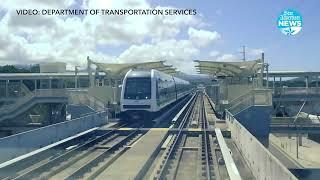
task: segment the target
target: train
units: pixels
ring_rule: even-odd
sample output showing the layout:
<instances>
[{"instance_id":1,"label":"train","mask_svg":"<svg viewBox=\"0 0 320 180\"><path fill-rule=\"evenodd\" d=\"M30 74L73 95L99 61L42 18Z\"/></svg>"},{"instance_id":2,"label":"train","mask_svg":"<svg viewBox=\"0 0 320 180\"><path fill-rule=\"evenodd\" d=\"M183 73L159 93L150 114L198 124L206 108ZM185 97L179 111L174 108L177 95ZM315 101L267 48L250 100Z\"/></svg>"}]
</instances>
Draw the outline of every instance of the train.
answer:
<instances>
[{"instance_id":1,"label":"train","mask_svg":"<svg viewBox=\"0 0 320 180\"><path fill-rule=\"evenodd\" d=\"M120 118L122 121L139 120L148 120L153 119L158 116L159 112L163 111L167 107L172 104L178 101L182 98L189 94L193 90L192 85L188 81L180 79L171 75L162 72L154 69L130 69L126 74L123 80L120 102Z\"/></svg>"}]
</instances>

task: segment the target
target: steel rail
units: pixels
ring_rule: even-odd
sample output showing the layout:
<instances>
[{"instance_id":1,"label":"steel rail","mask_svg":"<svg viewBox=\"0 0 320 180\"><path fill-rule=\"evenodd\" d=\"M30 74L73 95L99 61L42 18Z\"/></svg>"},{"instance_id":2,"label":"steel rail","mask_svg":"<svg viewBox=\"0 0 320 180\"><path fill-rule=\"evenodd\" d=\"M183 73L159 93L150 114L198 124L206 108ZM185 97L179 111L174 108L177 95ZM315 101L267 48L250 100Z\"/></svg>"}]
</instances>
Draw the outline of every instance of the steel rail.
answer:
<instances>
[{"instance_id":1,"label":"steel rail","mask_svg":"<svg viewBox=\"0 0 320 180\"><path fill-rule=\"evenodd\" d=\"M206 116L206 113L204 100L204 96L202 96L201 101L202 101L201 103L202 107L201 116L198 117L201 117L203 123L202 124L203 127L202 127L204 135L203 137L204 139L205 154L206 168L206 176L207 180L210 180L211 176L210 169L209 157L208 142L208 136L207 132L208 124Z\"/></svg>"},{"instance_id":2,"label":"steel rail","mask_svg":"<svg viewBox=\"0 0 320 180\"><path fill-rule=\"evenodd\" d=\"M167 157L164 161L161 167L160 166L160 170L156 177L153 178L156 179L163 179L164 173L168 165L168 162L171 157L172 157L173 153L174 152L177 145L181 137L182 132L183 132L182 130L185 126L187 123L187 121L189 118L193 108L195 105L197 99L199 95L200 94L197 94L190 105L181 122L178 127L179 129L178 133L175 137L173 142L167 155Z\"/></svg>"},{"instance_id":3,"label":"steel rail","mask_svg":"<svg viewBox=\"0 0 320 180\"><path fill-rule=\"evenodd\" d=\"M118 142L101 154L79 168L77 170L67 177L64 178L69 180L76 179L81 179L83 175L89 171L94 167L96 166L111 154L112 154L113 151L116 151L116 149L121 147L122 146L123 146L133 138L138 132L139 131L133 131L125 138L119 142ZM93 179L102 172L100 167L96 172L95 170L92 174L94 175L93 178L91 174L90 178L91 177L90 179ZM116 155L122 153L122 150L115 155L115 156L120 157ZM103 170L108 167L103 166ZM116 159L111 158L112 162ZM112 163L108 162L107 165L109 165Z\"/></svg>"},{"instance_id":4,"label":"steel rail","mask_svg":"<svg viewBox=\"0 0 320 180\"><path fill-rule=\"evenodd\" d=\"M72 158L74 155L82 151L84 151L88 149L93 146L93 145L102 141L109 136L116 132L118 128L120 128L125 126L128 124L122 124L121 126L110 131L109 131L102 135L82 145L64 153L52 159L45 163L40 166L34 168L24 173L20 174L17 175L19 176L14 177L14 176L9 178L14 179L29 179L33 177L38 177L41 173L46 172L50 169L56 165L57 165L68 159Z\"/></svg>"}]
</instances>

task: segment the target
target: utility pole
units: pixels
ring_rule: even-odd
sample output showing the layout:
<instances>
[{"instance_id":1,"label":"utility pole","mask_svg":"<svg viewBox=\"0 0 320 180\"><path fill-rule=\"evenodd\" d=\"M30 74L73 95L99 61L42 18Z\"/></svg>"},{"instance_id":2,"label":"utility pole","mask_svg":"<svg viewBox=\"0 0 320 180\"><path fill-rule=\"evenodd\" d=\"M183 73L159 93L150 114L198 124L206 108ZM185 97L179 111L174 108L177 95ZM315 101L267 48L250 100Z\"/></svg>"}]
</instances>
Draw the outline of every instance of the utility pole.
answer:
<instances>
[{"instance_id":1,"label":"utility pole","mask_svg":"<svg viewBox=\"0 0 320 180\"><path fill-rule=\"evenodd\" d=\"M299 140L301 137L301 135L298 130L297 119L299 115L306 103L306 101L304 101L297 114L293 122L295 126L296 130L296 156L297 160L299 158L298 154L299 152L299 148L298 150L299 146Z\"/></svg>"},{"instance_id":2,"label":"utility pole","mask_svg":"<svg viewBox=\"0 0 320 180\"><path fill-rule=\"evenodd\" d=\"M244 46L242 46L242 51L239 53L242 53L243 57L243 59L241 60L246 61L246 47Z\"/></svg>"}]
</instances>

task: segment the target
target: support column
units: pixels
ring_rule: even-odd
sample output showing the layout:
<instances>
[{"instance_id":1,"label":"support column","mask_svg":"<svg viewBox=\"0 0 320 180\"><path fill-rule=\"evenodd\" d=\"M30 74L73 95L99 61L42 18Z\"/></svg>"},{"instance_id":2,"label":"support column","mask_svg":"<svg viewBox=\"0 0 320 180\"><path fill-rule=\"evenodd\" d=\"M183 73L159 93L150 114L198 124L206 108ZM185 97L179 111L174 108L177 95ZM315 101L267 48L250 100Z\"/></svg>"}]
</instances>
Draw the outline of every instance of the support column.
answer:
<instances>
[{"instance_id":1,"label":"support column","mask_svg":"<svg viewBox=\"0 0 320 180\"><path fill-rule=\"evenodd\" d=\"M61 87L62 89L66 87L64 86L65 84L65 79L61 79Z\"/></svg>"},{"instance_id":2,"label":"support column","mask_svg":"<svg viewBox=\"0 0 320 180\"><path fill-rule=\"evenodd\" d=\"M266 67L266 76L267 82L266 83L266 87L269 88L269 65L267 62Z\"/></svg>"},{"instance_id":3,"label":"support column","mask_svg":"<svg viewBox=\"0 0 320 180\"><path fill-rule=\"evenodd\" d=\"M87 58L87 69L89 77L89 87L94 87L95 81L94 83L94 78L92 74L91 66L92 62L89 57L88 55Z\"/></svg>"},{"instance_id":4,"label":"support column","mask_svg":"<svg viewBox=\"0 0 320 180\"><path fill-rule=\"evenodd\" d=\"M264 54L262 51L262 55L261 60L262 58L261 66L260 81L260 88L263 88L263 80L264 66Z\"/></svg>"},{"instance_id":5,"label":"support column","mask_svg":"<svg viewBox=\"0 0 320 180\"><path fill-rule=\"evenodd\" d=\"M275 77L273 77L273 89L275 89Z\"/></svg>"},{"instance_id":6,"label":"support column","mask_svg":"<svg viewBox=\"0 0 320 180\"><path fill-rule=\"evenodd\" d=\"M309 80L308 76L305 76L305 87L308 88L308 78Z\"/></svg>"},{"instance_id":7,"label":"support column","mask_svg":"<svg viewBox=\"0 0 320 180\"><path fill-rule=\"evenodd\" d=\"M58 87L59 89L63 89L64 87L64 79L60 79L58 82Z\"/></svg>"},{"instance_id":8,"label":"support column","mask_svg":"<svg viewBox=\"0 0 320 180\"><path fill-rule=\"evenodd\" d=\"M43 87L43 79L39 79L39 89L42 89Z\"/></svg>"},{"instance_id":9,"label":"support column","mask_svg":"<svg viewBox=\"0 0 320 180\"><path fill-rule=\"evenodd\" d=\"M75 88L78 88L78 66L75 66L75 81L74 79L75 83Z\"/></svg>"},{"instance_id":10,"label":"support column","mask_svg":"<svg viewBox=\"0 0 320 180\"><path fill-rule=\"evenodd\" d=\"M49 79L49 89L53 88L52 87L52 79Z\"/></svg>"},{"instance_id":11,"label":"support column","mask_svg":"<svg viewBox=\"0 0 320 180\"><path fill-rule=\"evenodd\" d=\"M22 83L23 83L21 79L19 82L20 91L19 89L19 97L22 96Z\"/></svg>"},{"instance_id":12,"label":"support column","mask_svg":"<svg viewBox=\"0 0 320 180\"><path fill-rule=\"evenodd\" d=\"M34 83L34 91L38 90L37 89L37 80L35 78Z\"/></svg>"},{"instance_id":13,"label":"support column","mask_svg":"<svg viewBox=\"0 0 320 180\"><path fill-rule=\"evenodd\" d=\"M8 97L9 96L8 89L9 80L6 80L5 85L6 93L6 97Z\"/></svg>"},{"instance_id":14,"label":"support column","mask_svg":"<svg viewBox=\"0 0 320 180\"><path fill-rule=\"evenodd\" d=\"M308 81L309 77L307 76L305 76L305 84L306 90L306 94L308 94L309 82Z\"/></svg>"}]
</instances>

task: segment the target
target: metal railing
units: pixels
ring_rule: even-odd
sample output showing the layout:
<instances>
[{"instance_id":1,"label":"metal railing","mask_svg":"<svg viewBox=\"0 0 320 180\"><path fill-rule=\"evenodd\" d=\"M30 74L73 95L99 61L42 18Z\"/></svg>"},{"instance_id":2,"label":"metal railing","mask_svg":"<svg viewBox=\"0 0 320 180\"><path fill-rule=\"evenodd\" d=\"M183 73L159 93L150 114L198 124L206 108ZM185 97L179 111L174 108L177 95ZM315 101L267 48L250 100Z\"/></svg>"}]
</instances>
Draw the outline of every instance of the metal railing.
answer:
<instances>
[{"instance_id":1,"label":"metal railing","mask_svg":"<svg viewBox=\"0 0 320 180\"><path fill-rule=\"evenodd\" d=\"M275 88L273 93L274 93L275 96L284 95L320 95L320 87L308 87L310 88L302 87L277 87L279 88Z\"/></svg>"},{"instance_id":2,"label":"metal railing","mask_svg":"<svg viewBox=\"0 0 320 180\"><path fill-rule=\"evenodd\" d=\"M17 99L14 104L4 105L0 107L0 115L5 114L7 114L13 111L30 101L34 98L49 97L67 97L67 94L65 89L38 89L33 92L28 94L27 95Z\"/></svg>"},{"instance_id":3,"label":"metal railing","mask_svg":"<svg viewBox=\"0 0 320 180\"><path fill-rule=\"evenodd\" d=\"M294 121L295 117L272 117L271 124L272 125L292 125L296 124L303 125L311 125L316 123L313 123L310 119L298 117L295 123Z\"/></svg>"},{"instance_id":4,"label":"metal railing","mask_svg":"<svg viewBox=\"0 0 320 180\"><path fill-rule=\"evenodd\" d=\"M249 92L231 101L230 101L228 110L233 114L235 114L251 106L271 106L272 104L272 90L268 89L254 89Z\"/></svg>"},{"instance_id":5,"label":"metal railing","mask_svg":"<svg viewBox=\"0 0 320 180\"><path fill-rule=\"evenodd\" d=\"M82 104L88 106L92 108L96 111L100 111L105 109L107 107L105 107L107 103L103 100L94 96L90 96L88 93L88 91L84 89L85 90L78 90L68 89L68 95L70 98L71 105L72 104ZM75 99L76 97L76 101Z\"/></svg>"}]
</instances>

